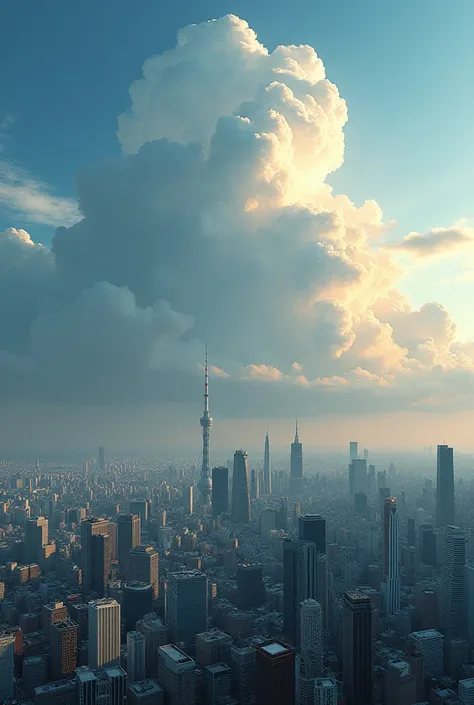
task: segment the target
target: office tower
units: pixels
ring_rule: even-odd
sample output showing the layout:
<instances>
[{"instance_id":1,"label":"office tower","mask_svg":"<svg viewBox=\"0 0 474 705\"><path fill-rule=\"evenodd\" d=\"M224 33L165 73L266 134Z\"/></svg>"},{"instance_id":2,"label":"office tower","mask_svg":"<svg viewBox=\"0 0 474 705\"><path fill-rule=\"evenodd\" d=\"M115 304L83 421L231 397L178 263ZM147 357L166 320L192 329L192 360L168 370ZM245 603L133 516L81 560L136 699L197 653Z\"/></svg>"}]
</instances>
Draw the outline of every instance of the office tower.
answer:
<instances>
[{"instance_id":1,"label":"office tower","mask_svg":"<svg viewBox=\"0 0 474 705\"><path fill-rule=\"evenodd\" d=\"M239 608L243 610L252 609L264 604L266 598L262 572L262 566L259 564L249 564L248 563L238 565L237 570L237 603Z\"/></svg>"},{"instance_id":2,"label":"office tower","mask_svg":"<svg viewBox=\"0 0 474 705\"><path fill-rule=\"evenodd\" d=\"M195 654L195 643L196 635L207 630L208 598L208 583L207 576L199 570L191 570L182 572L170 573L168 581L168 626L170 639L174 643L183 643L190 654Z\"/></svg>"},{"instance_id":3,"label":"office tower","mask_svg":"<svg viewBox=\"0 0 474 705\"><path fill-rule=\"evenodd\" d=\"M26 564L36 563L40 558L42 553L42 549L48 545L48 520L44 517L35 517L33 518L27 518L25 522L24 558Z\"/></svg>"},{"instance_id":4,"label":"office tower","mask_svg":"<svg viewBox=\"0 0 474 705\"><path fill-rule=\"evenodd\" d=\"M146 672L147 676L157 675L158 667L158 647L168 643L168 636L166 626L156 613L149 613L136 623L136 630L143 634L145 641L145 654Z\"/></svg>"},{"instance_id":5,"label":"office tower","mask_svg":"<svg viewBox=\"0 0 474 705\"><path fill-rule=\"evenodd\" d=\"M467 678L459 681L458 686L458 692L459 698L461 705L474 705L474 678Z\"/></svg>"},{"instance_id":6,"label":"office tower","mask_svg":"<svg viewBox=\"0 0 474 705\"><path fill-rule=\"evenodd\" d=\"M300 624L300 705L313 705L314 700L315 680L317 676L321 675L323 666L323 630L321 605L313 599L309 599L301 602L299 612Z\"/></svg>"},{"instance_id":7,"label":"office tower","mask_svg":"<svg viewBox=\"0 0 474 705\"><path fill-rule=\"evenodd\" d=\"M320 678L317 678L315 682L314 699L314 705L337 705L338 698L337 685L335 679L328 677L324 677Z\"/></svg>"},{"instance_id":8,"label":"office tower","mask_svg":"<svg viewBox=\"0 0 474 705\"><path fill-rule=\"evenodd\" d=\"M294 645L299 644L299 604L306 599L314 599L321 605L323 613L323 629L326 625L327 609L327 559L325 554L319 554L316 549L316 543L294 539L286 539L283 544L283 605L284 633L287 639Z\"/></svg>"},{"instance_id":9,"label":"office tower","mask_svg":"<svg viewBox=\"0 0 474 705\"><path fill-rule=\"evenodd\" d=\"M374 492L376 486L375 479L375 465L371 464L369 464L368 469L368 490L369 494Z\"/></svg>"},{"instance_id":10,"label":"office tower","mask_svg":"<svg viewBox=\"0 0 474 705\"><path fill-rule=\"evenodd\" d=\"M407 519L407 546L416 546L416 525L414 516Z\"/></svg>"},{"instance_id":11,"label":"office tower","mask_svg":"<svg viewBox=\"0 0 474 705\"><path fill-rule=\"evenodd\" d=\"M291 705L295 704L295 654L292 648L280 641L270 641L256 648L256 705Z\"/></svg>"},{"instance_id":12,"label":"office tower","mask_svg":"<svg viewBox=\"0 0 474 705\"><path fill-rule=\"evenodd\" d=\"M78 625L68 618L66 621L55 623L50 626L50 647L51 669L53 680L59 680L67 677L73 674L77 664L78 629Z\"/></svg>"},{"instance_id":13,"label":"office tower","mask_svg":"<svg viewBox=\"0 0 474 705\"><path fill-rule=\"evenodd\" d=\"M196 638L196 661L201 667L210 665L215 663L224 662L228 663L230 660L230 651L232 644L232 637L228 634L217 629L211 629L211 630L198 634Z\"/></svg>"},{"instance_id":14,"label":"office tower","mask_svg":"<svg viewBox=\"0 0 474 705\"><path fill-rule=\"evenodd\" d=\"M439 606L438 594L435 590L429 589L421 590L419 607L420 619L420 624L421 630L434 629L439 629L440 625Z\"/></svg>"},{"instance_id":15,"label":"office tower","mask_svg":"<svg viewBox=\"0 0 474 705\"><path fill-rule=\"evenodd\" d=\"M466 602L466 610L467 634L471 643L474 643L474 564L469 561L465 567L465 580Z\"/></svg>"},{"instance_id":16,"label":"office tower","mask_svg":"<svg viewBox=\"0 0 474 705\"><path fill-rule=\"evenodd\" d=\"M455 519L454 471L453 456L453 448L443 445L438 445L437 450L437 478L436 501L436 527L441 528L447 525L454 525Z\"/></svg>"},{"instance_id":17,"label":"office tower","mask_svg":"<svg viewBox=\"0 0 474 705\"><path fill-rule=\"evenodd\" d=\"M350 484L351 494L354 495L359 493L368 494L368 488L367 461L362 459L354 459L349 467L350 479Z\"/></svg>"},{"instance_id":18,"label":"office tower","mask_svg":"<svg viewBox=\"0 0 474 705\"><path fill-rule=\"evenodd\" d=\"M212 485L212 480L210 474L210 463L209 459L210 443L210 431L212 423L212 417L210 416L209 405L208 370L208 362L207 347L206 345L205 366L204 406L203 414L200 419L200 424L202 428L202 461L201 474L198 486L202 499L203 505L209 505L211 501Z\"/></svg>"},{"instance_id":19,"label":"office tower","mask_svg":"<svg viewBox=\"0 0 474 705\"><path fill-rule=\"evenodd\" d=\"M260 533L261 537L267 540L269 539L269 532L274 530L276 525L276 514L274 509L270 508L266 508L261 511L260 517Z\"/></svg>"},{"instance_id":20,"label":"office tower","mask_svg":"<svg viewBox=\"0 0 474 705\"><path fill-rule=\"evenodd\" d=\"M128 579L153 586L153 596L155 600L158 597L159 583L159 554L151 545L140 545L129 552L128 561Z\"/></svg>"},{"instance_id":21,"label":"office tower","mask_svg":"<svg viewBox=\"0 0 474 705\"><path fill-rule=\"evenodd\" d=\"M232 505L231 509L232 517L232 521L239 523L248 523L250 520L250 492L249 481L248 456L246 452L241 450L237 450L234 455L232 495Z\"/></svg>"},{"instance_id":22,"label":"office tower","mask_svg":"<svg viewBox=\"0 0 474 705\"><path fill-rule=\"evenodd\" d=\"M256 680L256 653L254 648L249 646L243 647L231 646L231 666L232 672L233 692L239 702L243 705L250 705L255 702Z\"/></svg>"},{"instance_id":23,"label":"office tower","mask_svg":"<svg viewBox=\"0 0 474 705\"><path fill-rule=\"evenodd\" d=\"M415 677L411 672L409 662L401 660L392 660L388 662L385 681L385 705L411 705L416 702L417 694L417 686Z\"/></svg>"},{"instance_id":24,"label":"office tower","mask_svg":"<svg viewBox=\"0 0 474 705\"><path fill-rule=\"evenodd\" d=\"M105 519L90 518L81 522L81 546L82 550L81 554L82 562L82 585L85 592L92 590L92 579L94 568L92 552L92 537L99 535L108 535L109 531L109 522Z\"/></svg>"},{"instance_id":25,"label":"office tower","mask_svg":"<svg viewBox=\"0 0 474 705\"><path fill-rule=\"evenodd\" d=\"M383 605L385 614L388 616L395 614L400 608L400 581L399 560L398 525L397 504L395 496L385 499L384 505L383 526Z\"/></svg>"},{"instance_id":26,"label":"office tower","mask_svg":"<svg viewBox=\"0 0 474 705\"><path fill-rule=\"evenodd\" d=\"M153 610L154 589L152 585L135 581L131 581L123 585L122 594L123 592L123 616L127 631L132 631L136 629L137 622Z\"/></svg>"},{"instance_id":27,"label":"office tower","mask_svg":"<svg viewBox=\"0 0 474 705\"><path fill-rule=\"evenodd\" d=\"M99 670L95 670L85 667L81 667L76 670L76 689L79 705L122 705L126 702L127 690L127 674L120 666L112 666Z\"/></svg>"},{"instance_id":28,"label":"office tower","mask_svg":"<svg viewBox=\"0 0 474 705\"><path fill-rule=\"evenodd\" d=\"M89 476L89 461L85 460L83 464L83 474L86 485L88 484Z\"/></svg>"},{"instance_id":29,"label":"office tower","mask_svg":"<svg viewBox=\"0 0 474 705\"><path fill-rule=\"evenodd\" d=\"M354 508L355 514L363 518L367 518L368 510L368 499L367 494L361 492L354 494Z\"/></svg>"},{"instance_id":30,"label":"office tower","mask_svg":"<svg viewBox=\"0 0 474 705\"><path fill-rule=\"evenodd\" d=\"M145 654L145 637L141 632L135 631L131 631L127 633L127 673L128 683L133 683L144 680L146 675Z\"/></svg>"},{"instance_id":31,"label":"office tower","mask_svg":"<svg viewBox=\"0 0 474 705\"><path fill-rule=\"evenodd\" d=\"M298 427L298 423L296 420L295 436L294 441L291 445L290 458L290 487L292 494L297 495L302 494L303 474L303 454L302 445L299 440Z\"/></svg>"},{"instance_id":32,"label":"office tower","mask_svg":"<svg viewBox=\"0 0 474 705\"><path fill-rule=\"evenodd\" d=\"M270 466L270 455L269 436L267 431L265 439L264 456L263 481L263 495L272 495L272 482Z\"/></svg>"},{"instance_id":33,"label":"office tower","mask_svg":"<svg viewBox=\"0 0 474 705\"><path fill-rule=\"evenodd\" d=\"M437 564L437 536L435 533L432 525L424 524L420 528L420 539L421 559L421 563L435 567Z\"/></svg>"},{"instance_id":34,"label":"office tower","mask_svg":"<svg viewBox=\"0 0 474 705\"><path fill-rule=\"evenodd\" d=\"M321 515L315 514L307 514L298 516L298 536L301 540L313 542L316 546L317 553L326 553L326 520Z\"/></svg>"},{"instance_id":35,"label":"office tower","mask_svg":"<svg viewBox=\"0 0 474 705\"><path fill-rule=\"evenodd\" d=\"M137 515L140 517L141 525L148 521L149 515L149 502L145 499L136 498L129 501L129 514L133 515Z\"/></svg>"},{"instance_id":36,"label":"office tower","mask_svg":"<svg viewBox=\"0 0 474 705\"><path fill-rule=\"evenodd\" d=\"M105 450L104 446L100 446L99 449L99 456L98 461L99 471L102 473L106 472L105 471Z\"/></svg>"},{"instance_id":37,"label":"office tower","mask_svg":"<svg viewBox=\"0 0 474 705\"><path fill-rule=\"evenodd\" d=\"M357 460L359 456L358 453L358 442L350 442L349 445L349 461L350 465L354 460Z\"/></svg>"},{"instance_id":38,"label":"office tower","mask_svg":"<svg viewBox=\"0 0 474 705\"><path fill-rule=\"evenodd\" d=\"M205 701L206 705L219 705L224 702L232 702L231 696L232 678L232 672L230 666L222 661L205 667L203 672L205 687Z\"/></svg>"},{"instance_id":39,"label":"office tower","mask_svg":"<svg viewBox=\"0 0 474 705\"><path fill-rule=\"evenodd\" d=\"M370 598L359 592L346 592L344 597L343 610L343 666L344 688L347 700L347 705L371 705L372 701L372 635L373 631L372 618L373 607Z\"/></svg>"},{"instance_id":40,"label":"office tower","mask_svg":"<svg viewBox=\"0 0 474 705\"><path fill-rule=\"evenodd\" d=\"M127 692L127 705L164 705L164 691L160 684L155 679L148 679L143 681L128 685Z\"/></svg>"},{"instance_id":41,"label":"office tower","mask_svg":"<svg viewBox=\"0 0 474 705\"><path fill-rule=\"evenodd\" d=\"M369 459L369 451L368 449L364 449L363 452L363 459L367 461L368 463Z\"/></svg>"},{"instance_id":42,"label":"office tower","mask_svg":"<svg viewBox=\"0 0 474 705\"><path fill-rule=\"evenodd\" d=\"M14 648L15 638L11 635L0 636L0 701L4 701L9 698L13 698L14 692Z\"/></svg>"},{"instance_id":43,"label":"office tower","mask_svg":"<svg viewBox=\"0 0 474 705\"><path fill-rule=\"evenodd\" d=\"M219 466L212 469L212 513L214 517L228 512L229 504L229 471L227 466Z\"/></svg>"},{"instance_id":44,"label":"office tower","mask_svg":"<svg viewBox=\"0 0 474 705\"><path fill-rule=\"evenodd\" d=\"M193 514L194 510L194 488L191 484L183 489L183 506L187 514Z\"/></svg>"},{"instance_id":45,"label":"office tower","mask_svg":"<svg viewBox=\"0 0 474 705\"><path fill-rule=\"evenodd\" d=\"M444 635L450 639L463 636L467 632L466 615L467 617L465 572L466 554L466 539L464 531L454 526L446 526L444 537L444 556L441 582L442 590L441 613Z\"/></svg>"},{"instance_id":46,"label":"office tower","mask_svg":"<svg viewBox=\"0 0 474 705\"><path fill-rule=\"evenodd\" d=\"M252 467L251 474L251 499L255 500L259 498L259 479L256 470Z\"/></svg>"},{"instance_id":47,"label":"office tower","mask_svg":"<svg viewBox=\"0 0 474 705\"><path fill-rule=\"evenodd\" d=\"M122 574L127 574L128 566L128 559L130 551L135 548L140 544L140 516L137 514L119 514L117 518L117 551L119 564Z\"/></svg>"},{"instance_id":48,"label":"office tower","mask_svg":"<svg viewBox=\"0 0 474 705\"><path fill-rule=\"evenodd\" d=\"M196 701L196 668L194 660L176 646L172 644L162 646L158 648L158 679L164 690L167 705L195 705Z\"/></svg>"},{"instance_id":49,"label":"office tower","mask_svg":"<svg viewBox=\"0 0 474 705\"><path fill-rule=\"evenodd\" d=\"M93 534L90 539L91 570L89 574L89 589L97 593L100 597L104 597L106 593L111 569L111 538L109 534Z\"/></svg>"},{"instance_id":50,"label":"office tower","mask_svg":"<svg viewBox=\"0 0 474 705\"><path fill-rule=\"evenodd\" d=\"M89 666L93 669L118 665L120 658L120 605L115 599L103 599L90 602L89 607L88 624L89 630L88 634L89 662Z\"/></svg>"},{"instance_id":51,"label":"office tower","mask_svg":"<svg viewBox=\"0 0 474 705\"><path fill-rule=\"evenodd\" d=\"M435 630L431 629L410 633L409 638L413 645L416 645L424 660L424 678L440 678L443 674L443 635Z\"/></svg>"},{"instance_id":52,"label":"office tower","mask_svg":"<svg viewBox=\"0 0 474 705\"><path fill-rule=\"evenodd\" d=\"M68 617L68 613L67 608L63 602L52 602L42 606L42 615L41 619L42 625L42 630L45 637L49 640L50 626L55 623L64 622Z\"/></svg>"}]
</instances>

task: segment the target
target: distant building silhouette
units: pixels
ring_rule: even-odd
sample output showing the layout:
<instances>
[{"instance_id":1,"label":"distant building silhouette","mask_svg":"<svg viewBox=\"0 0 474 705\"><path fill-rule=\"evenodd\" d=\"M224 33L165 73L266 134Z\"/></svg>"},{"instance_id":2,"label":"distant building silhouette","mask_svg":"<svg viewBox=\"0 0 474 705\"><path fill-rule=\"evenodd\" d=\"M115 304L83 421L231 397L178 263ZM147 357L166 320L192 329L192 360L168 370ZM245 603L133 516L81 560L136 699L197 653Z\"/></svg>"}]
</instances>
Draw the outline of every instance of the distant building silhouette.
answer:
<instances>
[{"instance_id":1,"label":"distant building silhouette","mask_svg":"<svg viewBox=\"0 0 474 705\"><path fill-rule=\"evenodd\" d=\"M436 524L438 528L455 524L455 509L454 476L453 448L443 445L438 445L437 450L437 477L436 500Z\"/></svg>"},{"instance_id":2,"label":"distant building silhouette","mask_svg":"<svg viewBox=\"0 0 474 705\"><path fill-rule=\"evenodd\" d=\"M214 517L227 513L229 508L229 471L227 466L219 466L212 469L212 513Z\"/></svg>"},{"instance_id":3,"label":"distant building silhouette","mask_svg":"<svg viewBox=\"0 0 474 705\"><path fill-rule=\"evenodd\" d=\"M294 441L291 445L290 460L290 487L292 494L297 495L302 494L303 476L303 451L302 444L299 439L298 426L298 422L296 422L295 435Z\"/></svg>"},{"instance_id":4,"label":"distant building silhouette","mask_svg":"<svg viewBox=\"0 0 474 705\"><path fill-rule=\"evenodd\" d=\"M232 506L231 508L232 520L237 523L248 523L250 520L250 483L248 463L248 456L246 452L241 450L237 450L234 455L233 479L232 490Z\"/></svg>"}]
</instances>

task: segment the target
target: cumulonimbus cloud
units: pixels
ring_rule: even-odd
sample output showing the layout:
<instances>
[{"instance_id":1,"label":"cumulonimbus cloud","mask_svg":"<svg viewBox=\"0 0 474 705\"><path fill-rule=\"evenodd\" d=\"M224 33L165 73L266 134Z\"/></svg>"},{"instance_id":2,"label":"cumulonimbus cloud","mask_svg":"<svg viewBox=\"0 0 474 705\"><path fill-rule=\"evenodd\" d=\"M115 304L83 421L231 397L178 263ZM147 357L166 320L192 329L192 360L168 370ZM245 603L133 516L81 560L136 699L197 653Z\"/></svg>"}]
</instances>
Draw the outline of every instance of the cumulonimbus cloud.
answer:
<instances>
[{"instance_id":1,"label":"cumulonimbus cloud","mask_svg":"<svg viewBox=\"0 0 474 705\"><path fill-rule=\"evenodd\" d=\"M143 77L130 86L131 109L119 118L118 135L124 155L86 168L77 175L77 191L82 220L56 231L51 250L35 245L24 231L9 230L0 235L0 394L85 403L182 400L190 397L189 381L200 371L204 342L208 340L213 366L213 382L223 413L286 413L289 406L302 412L401 409L425 399L456 399L459 406L473 403L465 392L474 379L473 348L456 341L454 325L441 305L429 304L416 311L396 288L401 266L379 239L386 229L380 207L371 199L357 208L347 196L334 194L325 178L343 163L346 105L313 48L306 46L281 46L269 53L244 21L233 15L180 30L176 47L144 62Z\"/></svg>"}]
</instances>

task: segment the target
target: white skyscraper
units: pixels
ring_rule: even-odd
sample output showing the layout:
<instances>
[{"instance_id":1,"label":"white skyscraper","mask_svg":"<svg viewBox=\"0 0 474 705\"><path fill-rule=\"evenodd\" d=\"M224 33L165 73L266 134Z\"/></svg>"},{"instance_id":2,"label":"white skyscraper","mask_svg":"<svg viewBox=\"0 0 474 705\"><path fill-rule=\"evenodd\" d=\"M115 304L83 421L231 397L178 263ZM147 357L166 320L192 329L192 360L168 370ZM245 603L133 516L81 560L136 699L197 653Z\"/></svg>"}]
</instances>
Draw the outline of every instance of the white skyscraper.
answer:
<instances>
[{"instance_id":1,"label":"white skyscraper","mask_svg":"<svg viewBox=\"0 0 474 705\"><path fill-rule=\"evenodd\" d=\"M444 533L444 553L441 584L442 588L442 599L441 606L442 626L446 637L451 639L465 636L468 630L466 607L466 539L465 532L457 526L446 526Z\"/></svg>"},{"instance_id":2,"label":"white skyscraper","mask_svg":"<svg viewBox=\"0 0 474 705\"><path fill-rule=\"evenodd\" d=\"M316 677L321 674L323 665L323 635L322 612L321 605L313 599L307 599L300 603L299 617L300 621L300 701L301 705L313 705L315 682Z\"/></svg>"},{"instance_id":3,"label":"white skyscraper","mask_svg":"<svg viewBox=\"0 0 474 705\"><path fill-rule=\"evenodd\" d=\"M13 698L14 692L14 637L10 635L0 637L0 701L3 702L8 698Z\"/></svg>"},{"instance_id":4,"label":"white skyscraper","mask_svg":"<svg viewBox=\"0 0 474 705\"><path fill-rule=\"evenodd\" d=\"M397 502L395 497L387 497L384 502L383 529L383 584L382 588L383 600L383 607L386 615L394 615L400 608L400 582L398 532L399 526L397 510Z\"/></svg>"},{"instance_id":5,"label":"white skyscraper","mask_svg":"<svg viewBox=\"0 0 474 705\"><path fill-rule=\"evenodd\" d=\"M138 631L132 631L127 633L127 669L128 683L133 683L144 680L146 675L145 660L145 651L146 643L144 634Z\"/></svg>"},{"instance_id":6,"label":"white skyscraper","mask_svg":"<svg viewBox=\"0 0 474 705\"><path fill-rule=\"evenodd\" d=\"M88 612L88 632L89 640L88 644L89 654L89 666L93 669L118 665L120 660L120 605L116 600L104 598L99 600L90 602Z\"/></svg>"},{"instance_id":7,"label":"white skyscraper","mask_svg":"<svg viewBox=\"0 0 474 705\"><path fill-rule=\"evenodd\" d=\"M314 696L314 705L337 705L338 696L337 691L337 684L333 678L326 677L322 678L317 678L315 683Z\"/></svg>"}]
</instances>

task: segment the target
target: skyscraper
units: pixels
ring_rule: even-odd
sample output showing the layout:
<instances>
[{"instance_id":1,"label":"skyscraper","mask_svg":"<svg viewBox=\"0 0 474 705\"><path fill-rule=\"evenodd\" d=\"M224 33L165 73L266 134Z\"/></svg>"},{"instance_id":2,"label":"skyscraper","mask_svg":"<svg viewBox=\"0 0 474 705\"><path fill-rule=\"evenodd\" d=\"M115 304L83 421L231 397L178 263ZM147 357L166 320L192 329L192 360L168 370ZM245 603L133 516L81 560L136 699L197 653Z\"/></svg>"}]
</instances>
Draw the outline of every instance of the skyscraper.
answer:
<instances>
[{"instance_id":1,"label":"skyscraper","mask_svg":"<svg viewBox=\"0 0 474 705\"><path fill-rule=\"evenodd\" d=\"M264 456L263 481L263 495L270 495L272 492L271 474L270 467L270 455L269 436L267 431L265 439Z\"/></svg>"},{"instance_id":2,"label":"skyscraper","mask_svg":"<svg viewBox=\"0 0 474 705\"><path fill-rule=\"evenodd\" d=\"M241 450L237 450L234 455L233 479L232 490L232 505L231 510L232 516L232 520L237 523L248 523L250 520L250 488L248 462L248 456L246 452Z\"/></svg>"},{"instance_id":3,"label":"skyscraper","mask_svg":"<svg viewBox=\"0 0 474 705\"><path fill-rule=\"evenodd\" d=\"M100 597L104 597L106 593L110 572L112 548L110 534L93 534L90 539L91 563L91 570L89 576L89 586L91 590L97 593Z\"/></svg>"},{"instance_id":4,"label":"skyscraper","mask_svg":"<svg viewBox=\"0 0 474 705\"><path fill-rule=\"evenodd\" d=\"M436 501L436 524L439 529L447 525L454 525L455 519L454 471L453 454L453 448L443 445L438 445L437 450L437 478Z\"/></svg>"},{"instance_id":5,"label":"skyscraper","mask_svg":"<svg viewBox=\"0 0 474 705\"><path fill-rule=\"evenodd\" d=\"M164 690L168 705L195 705L196 701L196 665L193 659L176 646L172 644L160 646L158 650L158 679Z\"/></svg>"},{"instance_id":6,"label":"skyscraper","mask_svg":"<svg viewBox=\"0 0 474 705\"><path fill-rule=\"evenodd\" d=\"M99 449L99 455L98 462L99 470L102 474L105 470L105 450L104 446L100 446Z\"/></svg>"},{"instance_id":7,"label":"skyscraper","mask_svg":"<svg viewBox=\"0 0 474 705\"><path fill-rule=\"evenodd\" d=\"M48 520L44 517L35 517L33 518L27 518L25 522L24 560L26 564L38 562L40 558L42 549L48 545Z\"/></svg>"},{"instance_id":8,"label":"skyscraper","mask_svg":"<svg viewBox=\"0 0 474 705\"><path fill-rule=\"evenodd\" d=\"M347 699L347 705L371 705L373 700L372 691L372 604L370 598L359 592L346 592L344 597L343 626L343 668L344 688Z\"/></svg>"},{"instance_id":9,"label":"skyscraper","mask_svg":"<svg viewBox=\"0 0 474 705\"><path fill-rule=\"evenodd\" d=\"M299 612L300 624L300 705L313 705L314 699L315 680L317 676L321 675L323 666L323 630L321 605L313 599L309 599L301 602Z\"/></svg>"},{"instance_id":10,"label":"skyscraper","mask_svg":"<svg viewBox=\"0 0 474 705\"><path fill-rule=\"evenodd\" d=\"M290 486L292 493L298 495L302 493L303 475L303 451L301 442L299 440L298 427L298 423L296 420L295 437L294 441L291 445L290 460Z\"/></svg>"},{"instance_id":11,"label":"skyscraper","mask_svg":"<svg viewBox=\"0 0 474 705\"><path fill-rule=\"evenodd\" d=\"M174 643L181 643L185 645L186 651L194 655L196 634L207 630L208 601L208 585L207 576L199 570L191 570L182 572L170 573L168 583L168 626L170 639Z\"/></svg>"},{"instance_id":12,"label":"skyscraper","mask_svg":"<svg viewBox=\"0 0 474 705\"><path fill-rule=\"evenodd\" d=\"M159 554L152 546L146 545L140 545L129 552L128 567L128 579L148 584L153 585L153 593L155 600L158 596L159 582Z\"/></svg>"},{"instance_id":13,"label":"skyscraper","mask_svg":"<svg viewBox=\"0 0 474 705\"><path fill-rule=\"evenodd\" d=\"M130 551L135 548L140 544L140 518L138 514L122 514L118 514L117 523L117 551L119 564L122 574L127 574L128 568L128 560Z\"/></svg>"},{"instance_id":14,"label":"skyscraper","mask_svg":"<svg viewBox=\"0 0 474 705\"><path fill-rule=\"evenodd\" d=\"M360 493L367 494L368 492L367 460L355 458L349 466L349 477L350 491L352 495Z\"/></svg>"},{"instance_id":15,"label":"skyscraper","mask_svg":"<svg viewBox=\"0 0 474 705\"><path fill-rule=\"evenodd\" d=\"M52 624L49 631L50 639L50 647L51 671L53 680L60 680L72 675L74 673L77 663L78 625L68 618L66 621Z\"/></svg>"},{"instance_id":16,"label":"skyscraper","mask_svg":"<svg viewBox=\"0 0 474 705\"><path fill-rule=\"evenodd\" d=\"M3 636L0 636L0 702L6 701L9 698L13 698L14 694L14 648L15 638L11 635L7 635Z\"/></svg>"},{"instance_id":17,"label":"skyscraper","mask_svg":"<svg viewBox=\"0 0 474 705\"><path fill-rule=\"evenodd\" d=\"M145 637L140 631L131 631L127 633L127 668L128 684L144 680L146 675L145 656Z\"/></svg>"},{"instance_id":18,"label":"skyscraper","mask_svg":"<svg viewBox=\"0 0 474 705\"><path fill-rule=\"evenodd\" d=\"M337 705L338 695L336 681L332 678L324 677L322 678L317 678L315 683L314 700L314 705Z\"/></svg>"},{"instance_id":19,"label":"skyscraper","mask_svg":"<svg viewBox=\"0 0 474 705\"><path fill-rule=\"evenodd\" d=\"M279 641L271 641L256 648L256 705L294 705L295 701L295 653L289 646Z\"/></svg>"},{"instance_id":20,"label":"skyscraper","mask_svg":"<svg viewBox=\"0 0 474 705\"><path fill-rule=\"evenodd\" d=\"M237 599L238 607L243 610L252 609L261 605L265 602L265 589L262 576L262 566L259 564L239 564L237 568Z\"/></svg>"},{"instance_id":21,"label":"skyscraper","mask_svg":"<svg viewBox=\"0 0 474 705\"><path fill-rule=\"evenodd\" d=\"M466 622L468 613L466 601L466 538L463 530L455 526L446 526L444 538L444 555L441 580L442 590L441 610L442 624L445 636L450 639L466 635L468 626Z\"/></svg>"},{"instance_id":22,"label":"skyscraper","mask_svg":"<svg viewBox=\"0 0 474 705\"><path fill-rule=\"evenodd\" d=\"M327 595L327 580L326 576L327 566L325 554L318 554L315 543L296 539L286 539L283 545L283 605L284 633L287 639L294 645L298 645L300 641L299 623L299 615L300 603L309 598L321 603Z\"/></svg>"},{"instance_id":23,"label":"skyscraper","mask_svg":"<svg viewBox=\"0 0 474 705\"><path fill-rule=\"evenodd\" d=\"M395 497L390 497L385 499L384 505L383 528L383 604L385 615L394 615L400 608L400 584L398 531L399 525L397 511L397 503Z\"/></svg>"},{"instance_id":24,"label":"skyscraper","mask_svg":"<svg viewBox=\"0 0 474 705\"><path fill-rule=\"evenodd\" d=\"M212 419L210 415L209 406L208 367L207 345L206 344L205 367L204 409L200 422L202 429L202 439L203 443L201 476L199 482L198 487L202 497L203 504L207 505L211 503L212 481L210 474L210 462L209 458L210 442L210 431L212 423Z\"/></svg>"},{"instance_id":25,"label":"skyscraper","mask_svg":"<svg viewBox=\"0 0 474 705\"><path fill-rule=\"evenodd\" d=\"M326 553L326 520L321 515L315 514L307 514L298 516L298 533L299 539L315 543L318 553Z\"/></svg>"},{"instance_id":26,"label":"skyscraper","mask_svg":"<svg viewBox=\"0 0 474 705\"><path fill-rule=\"evenodd\" d=\"M89 603L88 630L89 666L93 669L118 665L120 660L120 605L115 599L101 599Z\"/></svg>"},{"instance_id":27,"label":"skyscraper","mask_svg":"<svg viewBox=\"0 0 474 705\"><path fill-rule=\"evenodd\" d=\"M350 442L349 445L349 462L352 463L353 461L358 459L358 442Z\"/></svg>"},{"instance_id":28,"label":"skyscraper","mask_svg":"<svg viewBox=\"0 0 474 705\"><path fill-rule=\"evenodd\" d=\"M423 657L424 661L424 678L440 678L443 674L443 635L434 629L430 629L411 633L408 640L415 646L416 646Z\"/></svg>"},{"instance_id":29,"label":"skyscraper","mask_svg":"<svg viewBox=\"0 0 474 705\"><path fill-rule=\"evenodd\" d=\"M83 588L86 592L92 589L93 562L92 547L92 537L98 535L108 535L109 531L109 522L105 519L90 518L81 522L81 536L82 558L82 578Z\"/></svg>"},{"instance_id":30,"label":"skyscraper","mask_svg":"<svg viewBox=\"0 0 474 705\"><path fill-rule=\"evenodd\" d=\"M214 517L227 512L229 507L229 471L227 466L219 466L212 469L212 513Z\"/></svg>"}]
</instances>

